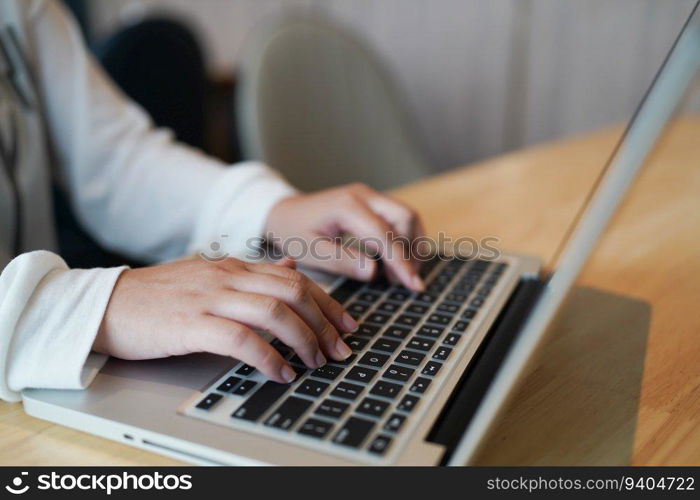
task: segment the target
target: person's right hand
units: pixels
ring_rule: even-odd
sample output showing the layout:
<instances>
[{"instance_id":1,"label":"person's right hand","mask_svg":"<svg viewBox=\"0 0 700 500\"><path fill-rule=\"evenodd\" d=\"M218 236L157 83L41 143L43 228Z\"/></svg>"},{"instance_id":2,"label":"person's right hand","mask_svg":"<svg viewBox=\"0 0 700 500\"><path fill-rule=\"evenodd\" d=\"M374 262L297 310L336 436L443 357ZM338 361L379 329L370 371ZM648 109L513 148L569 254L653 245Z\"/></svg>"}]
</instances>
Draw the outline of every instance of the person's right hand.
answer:
<instances>
[{"instance_id":1,"label":"person's right hand","mask_svg":"<svg viewBox=\"0 0 700 500\"><path fill-rule=\"evenodd\" d=\"M253 330L266 330L295 351L309 368L323 366L328 358L344 361L352 352L337 333L354 331L358 326L343 307L302 274L290 268L289 260L283 264L251 264L230 257L216 263L200 259L181 261L158 266L125 270L117 281L92 350L124 359L149 359L199 352L209 352L236 358L258 369L270 378L279 382L291 382L296 374L279 353Z\"/></svg>"}]
</instances>

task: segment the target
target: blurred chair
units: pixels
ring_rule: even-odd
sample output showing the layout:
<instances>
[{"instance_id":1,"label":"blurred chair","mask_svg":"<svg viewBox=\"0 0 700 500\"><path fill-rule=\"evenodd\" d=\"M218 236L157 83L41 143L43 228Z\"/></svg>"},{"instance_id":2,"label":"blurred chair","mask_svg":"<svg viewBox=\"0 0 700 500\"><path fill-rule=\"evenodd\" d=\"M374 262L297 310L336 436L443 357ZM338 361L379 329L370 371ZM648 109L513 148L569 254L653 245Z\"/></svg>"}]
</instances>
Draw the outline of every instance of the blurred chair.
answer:
<instances>
[{"instance_id":1,"label":"blurred chair","mask_svg":"<svg viewBox=\"0 0 700 500\"><path fill-rule=\"evenodd\" d=\"M254 30L243 54L236 98L242 149L245 157L262 160L279 170L294 184L303 190L314 190L348 182L361 181L377 189L386 189L414 180L431 173L432 169L417 141L395 84L376 56L345 30L315 15L295 13L281 17Z\"/></svg>"},{"instance_id":2,"label":"blurred chair","mask_svg":"<svg viewBox=\"0 0 700 500\"><path fill-rule=\"evenodd\" d=\"M153 17L141 21L127 27L95 47L95 52L108 73L128 96L140 104L150 115L156 124L173 130L178 140L199 148L204 148L207 83L204 57L200 44L191 30L183 23L174 19Z\"/></svg>"}]
</instances>

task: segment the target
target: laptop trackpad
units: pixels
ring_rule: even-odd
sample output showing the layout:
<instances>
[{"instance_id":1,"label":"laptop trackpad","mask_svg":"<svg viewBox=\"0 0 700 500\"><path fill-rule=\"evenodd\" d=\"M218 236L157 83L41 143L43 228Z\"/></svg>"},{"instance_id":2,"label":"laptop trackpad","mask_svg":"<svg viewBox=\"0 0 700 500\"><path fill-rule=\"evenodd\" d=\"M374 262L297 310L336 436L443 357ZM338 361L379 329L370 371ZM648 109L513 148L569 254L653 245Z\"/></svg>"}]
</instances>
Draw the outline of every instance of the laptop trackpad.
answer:
<instances>
[{"instance_id":1,"label":"laptop trackpad","mask_svg":"<svg viewBox=\"0 0 700 500\"><path fill-rule=\"evenodd\" d=\"M187 355L154 360L138 361L128 361L112 358L107 362L100 372L103 374L117 377L180 387L198 391L209 385L222 374L231 369L238 361L231 358L205 353Z\"/></svg>"}]
</instances>

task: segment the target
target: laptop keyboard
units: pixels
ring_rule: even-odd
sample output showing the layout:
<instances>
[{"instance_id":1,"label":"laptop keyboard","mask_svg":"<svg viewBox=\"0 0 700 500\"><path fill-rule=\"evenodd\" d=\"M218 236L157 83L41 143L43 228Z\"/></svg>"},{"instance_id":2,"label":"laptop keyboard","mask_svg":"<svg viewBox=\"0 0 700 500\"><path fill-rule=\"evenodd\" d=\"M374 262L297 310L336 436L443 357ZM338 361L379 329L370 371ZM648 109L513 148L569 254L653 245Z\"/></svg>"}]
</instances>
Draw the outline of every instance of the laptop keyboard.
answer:
<instances>
[{"instance_id":1,"label":"laptop keyboard","mask_svg":"<svg viewBox=\"0 0 700 500\"><path fill-rule=\"evenodd\" d=\"M367 284L347 280L332 294L360 324L358 331L343 337L354 353L344 362L331 361L321 368L311 370L285 345L275 338L270 344L288 360L298 377L292 384L281 384L267 380L251 366L240 363L205 391L203 397L185 409L185 414L237 428L262 432L268 435L295 435L308 442L308 446L320 446L327 451L337 448L378 456L385 455L405 431L415 409L429 396L433 380L457 360L466 344L472 323L504 272L507 264L477 260L447 259L443 257L424 263L422 271L426 282L426 292L416 293L383 280Z\"/></svg>"}]
</instances>

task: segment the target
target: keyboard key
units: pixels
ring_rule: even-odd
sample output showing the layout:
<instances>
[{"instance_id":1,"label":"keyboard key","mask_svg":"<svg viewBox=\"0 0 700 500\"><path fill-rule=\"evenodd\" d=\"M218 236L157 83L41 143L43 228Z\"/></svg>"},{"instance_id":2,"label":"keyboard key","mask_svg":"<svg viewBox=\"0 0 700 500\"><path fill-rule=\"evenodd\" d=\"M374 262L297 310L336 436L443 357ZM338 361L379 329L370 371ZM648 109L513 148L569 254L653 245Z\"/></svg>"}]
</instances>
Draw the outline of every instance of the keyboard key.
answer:
<instances>
[{"instance_id":1,"label":"keyboard key","mask_svg":"<svg viewBox=\"0 0 700 500\"><path fill-rule=\"evenodd\" d=\"M424 360L425 354L413 352L408 350L404 350L395 358L395 362L400 363L408 364L413 366L417 366Z\"/></svg>"},{"instance_id":2,"label":"keyboard key","mask_svg":"<svg viewBox=\"0 0 700 500\"><path fill-rule=\"evenodd\" d=\"M366 319L367 322L374 323L381 325L385 325L390 319L391 315L383 313L377 312L372 312Z\"/></svg>"},{"instance_id":3,"label":"keyboard key","mask_svg":"<svg viewBox=\"0 0 700 500\"><path fill-rule=\"evenodd\" d=\"M442 361L446 360L451 353L452 349L448 347L440 346L435 352L432 357L433 359Z\"/></svg>"},{"instance_id":4,"label":"keyboard key","mask_svg":"<svg viewBox=\"0 0 700 500\"><path fill-rule=\"evenodd\" d=\"M350 371L345 378L348 379L361 382L370 382L379 371L369 368L354 366Z\"/></svg>"},{"instance_id":5,"label":"keyboard key","mask_svg":"<svg viewBox=\"0 0 700 500\"><path fill-rule=\"evenodd\" d=\"M487 285L483 285L477 292L477 296L483 298L487 298L490 293L492 289L492 287Z\"/></svg>"},{"instance_id":6,"label":"keyboard key","mask_svg":"<svg viewBox=\"0 0 700 500\"><path fill-rule=\"evenodd\" d=\"M358 281L346 279L336 289L331 292L330 296L343 305L353 294L361 288L363 284Z\"/></svg>"},{"instance_id":7,"label":"keyboard key","mask_svg":"<svg viewBox=\"0 0 700 500\"><path fill-rule=\"evenodd\" d=\"M371 304L373 304L380 296L381 295L372 291L363 291L365 292L361 292L357 297L357 300Z\"/></svg>"},{"instance_id":8,"label":"keyboard key","mask_svg":"<svg viewBox=\"0 0 700 500\"><path fill-rule=\"evenodd\" d=\"M403 340L407 337L411 330L404 327L393 325L385 331L384 336L386 336Z\"/></svg>"},{"instance_id":9,"label":"keyboard key","mask_svg":"<svg viewBox=\"0 0 700 500\"><path fill-rule=\"evenodd\" d=\"M357 319L361 317L369 308L371 306L362 303L354 302L346 307L347 312L354 318Z\"/></svg>"},{"instance_id":10,"label":"keyboard key","mask_svg":"<svg viewBox=\"0 0 700 500\"><path fill-rule=\"evenodd\" d=\"M462 318L466 319L470 319L474 317L476 315L477 311L473 309L466 309L461 315Z\"/></svg>"},{"instance_id":11,"label":"keyboard key","mask_svg":"<svg viewBox=\"0 0 700 500\"><path fill-rule=\"evenodd\" d=\"M371 307L370 305L359 302L352 302L352 303L347 306L346 305L346 310L351 313L354 312L361 314L365 312Z\"/></svg>"},{"instance_id":12,"label":"keyboard key","mask_svg":"<svg viewBox=\"0 0 700 500\"><path fill-rule=\"evenodd\" d=\"M408 381L413 374L415 370L405 367L393 364L384 372L383 377L404 382Z\"/></svg>"},{"instance_id":13,"label":"keyboard key","mask_svg":"<svg viewBox=\"0 0 700 500\"><path fill-rule=\"evenodd\" d=\"M398 432L402 426L406 419L405 415L394 413L390 417L386 422L383 428L390 432Z\"/></svg>"},{"instance_id":14,"label":"keyboard key","mask_svg":"<svg viewBox=\"0 0 700 500\"><path fill-rule=\"evenodd\" d=\"M253 374L255 372L255 368L247 364L244 364L235 372L236 374L246 376Z\"/></svg>"},{"instance_id":15,"label":"keyboard key","mask_svg":"<svg viewBox=\"0 0 700 500\"><path fill-rule=\"evenodd\" d=\"M379 305L377 309L378 311L387 313L392 314L399 310L402 306L399 304L394 303L390 302L383 302L383 303Z\"/></svg>"},{"instance_id":16,"label":"keyboard key","mask_svg":"<svg viewBox=\"0 0 700 500\"><path fill-rule=\"evenodd\" d=\"M218 391L227 392L228 392L236 386L242 379L238 377L234 377L232 376L227 378L224 382L220 384L217 388Z\"/></svg>"},{"instance_id":17,"label":"keyboard key","mask_svg":"<svg viewBox=\"0 0 700 500\"><path fill-rule=\"evenodd\" d=\"M398 290L391 293L390 293L388 298L393 301L400 302L404 302L410 297L411 293L410 291L403 289L405 290Z\"/></svg>"},{"instance_id":18,"label":"keyboard key","mask_svg":"<svg viewBox=\"0 0 700 500\"><path fill-rule=\"evenodd\" d=\"M422 377L418 377L413 383L408 391L421 394L425 392L430 384L432 380L427 378Z\"/></svg>"},{"instance_id":19,"label":"keyboard key","mask_svg":"<svg viewBox=\"0 0 700 500\"><path fill-rule=\"evenodd\" d=\"M373 352L370 351L365 353L359 361L360 364L368 365L377 368L383 367L386 362L389 358L389 356L385 354Z\"/></svg>"},{"instance_id":20,"label":"keyboard key","mask_svg":"<svg viewBox=\"0 0 700 500\"><path fill-rule=\"evenodd\" d=\"M441 261L438 255L428 260L422 260L420 264L420 273L421 277L425 278L430 275L430 274Z\"/></svg>"},{"instance_id":21,"label":"keyboard key","mask_svg":"<svg viewBox=\"0 0 700 500\"><path fill-rule=\"evenodd\" d=\"M347 336L344 340L347 345L354 351L360 351L366 346L369 341L363 338L354 336Z\"/></svg>"},{"instance_id":22,"label":"keyboard key","mask_svg":"<svg viewBox=\"0 0 700 500\"><path fill-rule=\"evenodd\" d=\"M443 328L432 326L426 325L422 325L415 335L427 336L428 337L437 338L441 336L444 330Z\"/></svg>"},{"instance_id":23,"label":"keyboard key","mask_svg":"<svg viewBox=\"0 0 700 500\"><path fill-rule=\"evenodd\" d=\"M452 281L453 277L454 276L442 274L438 274L433 280L432 284L440 285L444 288L446 286Z\"/></svg>"},{"instance_id":24,"label":"keyboard key","mask_svg":"<svg viewBox=\"0 0 700 500\"><path fill-rule=\"evenodd\" d=\"M379 339L372 345L372 349L386 352L393 353L401 344L400 342L383 337Z\"/></svg>"},{"instance_id":25,"label":"keyboard key","mask_svg":"<svg viewBox=\"0 0 700 500\"><path fill-rule=\"evenodd\" d=\"M429 323L433 323L441 326L445 326L451 322L452 318L452 317L440 314L439 314L434 313L430 315L426 321Z\"/></svg>"},{"instance_id":26,"label":"keyboard key","mask_svg":"<svg viewBox=\"0 0 700 500\"><path fill-rule=\"evenodd\" d=\"M333 400L328 399L319 404L315 411L317 415L325 416L331 418L340 418L349 406L349 404Z\"/></svg>"},{"instance_id":27,"label":"keyboard key","mask_svg":"<svg viewBox=\"0 0 700 500\"><path fill-rule=\"evenodd\" d=\"M325 421L313 418L308 418L301 426L298 431L299 434L316 438L323 439L333 427L333 424Z\"/></svg>"},{"instance_id":28,"label":"keyboard key","mask_svg":"<svg viewBox=\"0 0 700 500\"><path fill-rule=\"evenodd\" d=\"M257 382L250 380L246 380L233 391L234 395L244 396L249 392L255 387L257 386Z\"/></svg>"},{"instance_id":29,"label":"keyboard key","mask_svg":"<svg viewBox=\"0 0 700 500\"><path fill-rule=\"evenodd\" d=\"M311 405L312 403L306 399L290 396L271 414L265 422L265 425L276 428L286 430L290 429Z\"/></svg>"},{"instance_id":30,"label":"keyboard key","mask_svg":"<svg viewBox=\"0 0 700 500\"><path fill-rule=\"evenodd\" d=\"M467 329L470 323L469 321L461 320L455 323L452 328L453 331L462 333L463 332Z\"/></svg>"},{"instance_id":31,"label":"keyboard key","mask_svg":"<svg viewBox=\"0 0 700 500\"><path fill-rule=\"evenodd\" d=\"M381 327L373 325L362 324L354 334L357 335L372 337L377 334Z\"/></svg>"},{"instance_id":32,"label":"keyboard key","mask_svg":"<svg viewBox=\"0 0 700 500\"><path fill-rule=\"evenodd\" d=\"M470 303L470 307L476 308L477 309L483 305L484 301L482 298L478 297L473 299L472 300Z\"/></svg>"},{"instance_id":33,"label":"keyboard key","mask_svg":"<svg viewBox=\"0 0 700 500\"><path fill-rule=\"evenodd\" d=\"M392 285L384 278L380 278L366 285L366 288L369 290L379 292L383 292L389 289Z\"/></svg>"},{"instance_id":34,"label":"keyboard key","mask_svg":"<svg viewBox=\"0 0 700 500\"><path fill-rule=\"evenodd\" d=\"M300 366L305 366L305 364L301 358L297 355L294 355L289 361L290 363L299 365Z\"/></svg>"},{"instance_id":35,"label":"keyboard key","mask_svg":"<svg viewBox=\"0 0 700 500\"><path fill-rule=\"evenodd\" d=\"M278 339L274 339L270 344L275 350L277 350L280 355L285 358L292 352L290 348L283 343Z\"/></svg>"},{"instance_id":36,"label":"keyboard key","mask_svg":"<svg viewBox=\"0 0 700 500\"><path fill-rule=\"evenodd\" d=\"M441 368L442 364L435 361L429 361L425 366L421 372L422 374L427 375L433 376L437 374Z\"/></svg>"},{"instance_id":37,"label":"keyboard key","mask_svg":"<svg viewBox=\"0 0 700 500\"><path fill-rule=\"evenodd\" d=\"M232 415L235 418L251 421L256 421L281 397L287 392L290 386L286 384L281 384L271 381L265 383L236 410Z\"/></svg>"},{"instance_id":38,"label":"keyboard key","mask_svg":"<svg viewBox=\"0 0 700 500\"><path fill-rule=\"evenodd\" d=\"M455 303L460 305L464 303L467 299L468 295L464 293L453 292L448 294L445 297L445 302L450 302Z\"/></svg>"},{"instance_id":39,"label":"keyboard key","mask_svg":"<svg viewBox=\"0 0 700 500\"><path fill-rule=\"evenodd\" d=\"M328 380L334 380L342 373L343 369L339 367L331 365L324 365L324 366L317 368L309 375L313 377L322 378Z\"/></svg>"},{"instance_id":40,"label":"keyboard key","mask_svg":"<svg viewBox=\"0 0 700 500\"><path fill-rule=\"evenodd\" d=\"M411 303L413 304L409 305L405 312L413 314L422 315L423 315L428 311L430 307L428 305L417 303Z\"/></svg>"},{"instance_id":41,"label":"keyboard key","mask_svg":"<svg viewBox=\"0 0 700 500\"><path fill-rule=\"evenodd\" d=\"M454 346L458 343L461 338L461 335L457 333L450 333L443 341L443 343L450 346Z\"/></svg>"},{"instance_id":42,"label":"keyboard key","mask_svg":"<svg viewBox=\"0 0 700 500\"><path fill-rule=\"evenodd\" d=\"M349 366L354 361L357 356L353 354L344 360L338 360L340 361L334 360L328 360L329 364L330 363L346 366Z\"/></svg>"},{"instance_id":43,"label":"keyboard key","mask_svg":"<svg viewBox=\"0 0 700 500\"><path fill-rule=\"evenodd\" d=\"M298 366L294 365L291 365L291 367L295 373L296 375L296 380L300 379L305 376L308 371L305 367Z\"/></svg>"},{"instance_id":44,"label":"keyboard key","mask_svg":"<svg viewBox=\"0 0 700 500\"><path fill-rule=\"evenodd\" d=\"M413 337L408 343L406 347L417 350L424 351L428 351L432 348L435 343L434 340L423 339Z\"/></svg>"},{"instance_id":45,"label":"keyboard key","mask_svg":"<svg viewBox=\"0 0 700 500\"><path fill-rule=\"evenodd\" d=\"M300 383L300 385L296 388L295 393L316 397L320 396L329 386L330 384L323 382L310 379L306 379Z\"/></svg>"},{"instance_id":46,"label":"keyboard key","mask_svg":"<svg viewBox=\"0 0 700 500\"><path fill-rule=\"evenodd\" d=\"M470 282L461 282L454 286L453 290L456 292L460 293L467 294L467 295L473 291L474 287L474 285Z\"/></svg>"},{"instance_id":47,"label":"keyboard key","mask_svg":"<svg viewBox=\"0 0 700 500\"><path fill-rule=\"evenodd\" d=\"M356 448L360 446L374 427L374 422L362 418L354 417L350 417L333 437L333 442L337 444Z\"/></svg>"},{"instance_id":48,"label":"keyboard key","mask_svg":"<svg viewBox=\"0 0 700 500\"><path fill-rule=\"evenodd\" d=\"M408 394L403 397L401 401L397 407L398 410L406 412L411 412L417 404L419 400L419 398L415 396L409 395Z\"/></svg>"},{"instance_id":49,"label":"keyboard key","mask_svg":"<svg viewBox=\"0 0 700 500\"><path fill-rule=\"evenodd\" d=\"M383 435L377 435L372 441L368 448L369 452L377 455L381 455L385 454L386 450L390 447L392 439L390 437Z\"/></svg>"},{"instance_id":50,"label":"keyboard key","mask_svg":"<svg viewBox=\"0 0 700 500\"><path fill-rule=\"evenodd\" d=\"M439 304L436 309L437 311L443 314L453 315L458 312L458 311L460 307L461 306L444 302L440 304Z\"/></svg>"},{"instance_id":51,"label":"keyboard key","mask_svg":"<svg viewBox=\"0 0 700 500\"><path fill-rule=\"evenodd\" d=\"M370 392L371 394L388 398L392 399L396 397L401 390L403 386L382 380L379 380L374 386Z\"/></svg>"},{"instance_id":52,"label":"keyboard key","mask_svg":"<svg viewBox=\"0 0 700 500\"><path fill-rule=\"evenodd\" d=\"M414 316L405 314L399 316L396 320L397 324L406 326L411 327L416 326L421 319L421 318Z\"/></svg>"},{"instance_id":53,"label":"keyboard key","mask_svg":"<svg viewBox=\"0 0 700 500\"><path fill-rule=\"evenodd\" d=\"M389 406L389 403L384 401L380 400L374 398L366 397L361 402L356 409L357 412L377 417L381 417L385 412Z\"/></svg>"},{"instance_id":54,"label":"keyboard key","mask_svg":"<svg viewBox=\"0 0 700 500\"><path fill-rule=\"evenodd\" d=\"M365 387L358 385L346 382L340 382L334 389L331 393L332 396L349 400L355 400Z\"/></svg>"},{"instance_id":55,"label":"keyboard key","mask_svg":"<svg viewBox=\"0 0 700 500\"><path fill-rule=\"evenodd\" d=\"M223 396L215 393L211 393L202 399L196 406L196 408L204 410L208 410L211 408L223 398Z\"/></svg>"},{"instance_id":56,"label":"keyboard key","mask_svg":"<svg viewBox=\"0 0 700 500\"><path fill-rule=\"evenodd\" d=\"M435 300L436 297L430 294L426 293L421 293L416 296L415 300L419 302L422 302L428 304L432 304Z\"/></svg>"}]
</instances>

